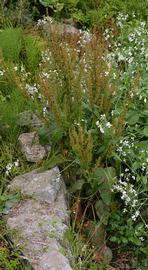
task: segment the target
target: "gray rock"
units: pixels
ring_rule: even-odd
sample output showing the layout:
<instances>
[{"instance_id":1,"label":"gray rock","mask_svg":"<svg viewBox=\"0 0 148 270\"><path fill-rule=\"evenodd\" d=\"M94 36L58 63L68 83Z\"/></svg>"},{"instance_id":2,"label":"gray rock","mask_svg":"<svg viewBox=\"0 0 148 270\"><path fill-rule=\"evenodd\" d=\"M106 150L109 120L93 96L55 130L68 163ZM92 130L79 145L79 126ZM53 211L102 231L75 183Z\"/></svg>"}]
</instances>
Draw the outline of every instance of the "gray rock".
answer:
<instances>
[{"instance_id":1,"label":"gray rock","mask_svg":"<svg viewBox=\"0 0 148 270\"><path fill-rule=\"evenodd\" d=\"M33 113L30 111L25 111L19 114L19 118L18 122L20 126L26 126L34 128L39 128L44 126L43 122Z\"/></svg>"},{"instance_id":2,"label":"gray rock","mask_svg":"<svg viewBox=\"0 0 148 270\"><path fill-rule=\"evenodd\" d=\"M63 180L57 167L42 173L35 170L31 172L15 178L14 179L9 187L10 190L20 189L24 195L33 195L33 197L27 197L12 208L6 218L8 227L13 230L12 239L21 249L24 255L35 269L36 270L72 270L68 260L61 252L62 247L61 244L65 230L67 229L68 219L67 206L65 198L65 186Z\"/></svg>"},{"instance_id":3,"label":"gray rock","mask_svg":"<svg viewBox=\"0 0 148 270\"><path fill-rule=\"evenodd\" d=\"M38 162L40 161L46 156L47 152L46 148L43 146L39 144L39 138L37 133L36 132L33 132L29 133L24 133L20 135L18 139L21 149L22 152L25 156L27 160L27 161L32 162ZM47 150L50 150L50 146L49 149Z\"/></svg>"},{"instance_id":4,"label":"gray rock","mask_svg":"<svg viewBox=\"0 0 148 270\"><path fill-rule=\"evenodd\" d=\"M83 39L83 43L89 43L92 39L92 34L88 31L84 31L77 28L72 24L60 23L58 23L53 20L52 24L50 23L48 23L43 26L43 30L50 39L51 37L51 35L56 33L57 34L60 36L67 34L71 36L75 36L80 37L81 35L81 42Z\"/></svg>"},{"instance_id":5,"label":"gray rock","mask_svg":"<svg viewBox=\"0 0 148 270\"><path fill-rule=\"evenodd\" d=\"M49 170L42 172L37 171L39 170L34 170L28 173L15 177L11 184L10 188L14 190L19 189L20 189L22 193L26 195L31 196L35 195L38 199L42 200L46 200L49 203L54 203L55 200L63 182L61 181L59 169L58 171L57 167L56 167L51 170Z\"/></svg>"}]
</instances>

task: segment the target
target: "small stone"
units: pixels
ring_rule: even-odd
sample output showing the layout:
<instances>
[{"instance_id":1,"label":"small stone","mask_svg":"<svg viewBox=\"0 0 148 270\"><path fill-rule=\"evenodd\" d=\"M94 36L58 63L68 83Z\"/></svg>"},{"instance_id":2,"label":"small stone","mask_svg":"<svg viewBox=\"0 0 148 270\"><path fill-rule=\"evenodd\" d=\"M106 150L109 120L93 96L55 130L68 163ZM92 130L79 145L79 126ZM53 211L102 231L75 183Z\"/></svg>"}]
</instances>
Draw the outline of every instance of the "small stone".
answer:
<instances>
[{"instance_id":1,"label":"small stone","mask_svg":"<svg viewBox=\"0 0 148 270\"><path fill-rule=\"evenodd\" d=\"M25 111L19 114L19 121L18 121L20 126L26 126L34 128L39 128L44 126L43 122L33 113L30 111Z\"/></svg>"},{"instance_id":2,"label":"small stone","mask_svg":"<svg viewBox=\"0 0 148 270\"><path fill-rule=\"evenodd\" d=\"M39 138L37 133L36 132L32 132L30 133L24 133L20 135L18 139L21 149L22 152L25 156L27 160L27 161L32 162L38 162L40 161L46 156L47 152L47 151L44 146L40 145L39 142Z\"/></svg>"}]
</instances>

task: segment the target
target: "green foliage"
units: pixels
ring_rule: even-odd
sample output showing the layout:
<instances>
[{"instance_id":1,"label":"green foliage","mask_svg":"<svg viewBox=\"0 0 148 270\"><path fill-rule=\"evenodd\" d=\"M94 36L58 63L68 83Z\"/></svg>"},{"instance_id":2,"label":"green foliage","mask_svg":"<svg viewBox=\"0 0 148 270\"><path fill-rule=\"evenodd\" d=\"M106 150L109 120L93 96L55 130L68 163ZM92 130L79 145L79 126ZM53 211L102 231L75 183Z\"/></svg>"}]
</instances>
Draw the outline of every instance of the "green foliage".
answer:
<instances>
[{"instance_id":1,"label":"green foliage","mask_svg":"<svg viewBox=\"0 0 148 270\"><path fill-rule=\"evenodd\" d=\"M141 269L146 270L148 266L147 260L146 257L148 250L147 241L146 243L145 238L147 238L147 231L144 226L143 222L140 221L135 224L135 222L131 220L128 214L122 215L120 211L116 211L116 213L112 213L111 219L109 223L109 230L108 230L110 237L110 241L119 245L120 246L124 247L125 250L127 250L127 246L129 247L129 251L133 252L132 253L131 269L134 269L138 267L141 267Z\"/></svg>"},{"instance_id":2,"label":"green foliage","mask_svg":"<svg viewBox=\"0 0 148 270\"><path fill-rule=\"evenodd\" d=\"M18 114L24 110L29 107L29 105L28 100L24 97L23 97L21 93L18 92L18 90L12 90L12 92L10 92L9 96L7 96L5 100L0 101L0 118L1 122L0 131L1 139L6 140L4 141L10 142L15 144L20 133L20 129L18 123Z\"/></svg>"},{"instance_id":3,"label":"green foliage","mask_svg":"<svg viewBox=\"0 0 148 270\"><path fill-rule=\"evenodd\" d=\"M10 0L8 1L1 1L0 6L0 28L4 28L10 26L10 25L14 27L17 26L26 26L32 24L34 19L35 19L40 15L39 8L39 4L37 0Z\"/></svg>"},{"instance_id":4,"label":"green foliage","mask_svg":"<svg viewBox=\"0 0 148 270\"><path fill-rule=\"evenodd\" d=\"M2 57L3 57L5 61L11 61L21 66L21 62L25 65L26 71L31 72L32 76L34 76L37 70L39 63L41 59L41 51L43 46L42 42L40 38L34 35L29 34L27 35L23 35L23 33L22 29L18 28L6 28L0 32L0 49L2 52ZM5 84L4 82L4 86L5 88ZM17 69L19 69L18 66Z\"/></svg>"},{"instance_id":5,"label":"green foliage","mask_svg":"<svg viewBox=\"0 0 148 270\"><path fill-rule=\"evenodd\" d=\"M113 20L111 19L116 18L116 17L118 13L128 13L129 15L129 19L134 13L136 17L137 18L141 18L146 19L147 15L147 3L143 0L139 2L135 0L129 1L123 0L125 1L117 0L109 0L105 1L91 0L86 1L84 0L49 0L43 1L41 0L40 3L46 7L50 7L54 11L55 15L56 16L58 12L58 17L62 17L63 15L69 17L73 17L76 21L77 22L88 27L95 27L99 28L104 27L104 25L112 24Z\"/></svg>"},{"instance_id":6,"label":"green foliage","mask_svg":"<svg viewBox=\"0 0 148 270\"><path fill-rule=\"evenodd\" d=\"M111 189L113 185L116 181L116 176L115 169L111 167L106 167L108 168L97 168L90 176L90 181L89 179L91 186L92 184L92 191L94 191L94 192L98 189L99 189L100 195L103 201L106 205L110 205L111 203Z\"/></svg>"},{"instance_id":7,"label":"green foliage","mask_svg":"<svg viewBox=\"0 0 148 270\"><path fill-rule=\"evenodd\" d=\"M6 245L6 240L5 240L3 245L3 246L0 247L0 265L1 269L14 270L31 270L32 268L28 263L22 260L22 256L21 256L19 251L17 249L13 250L13 249L10 251L7 244ZM3 240L4 240L4 239L0 239Z\"/></svg>"},{"instance_id":8,"label":"green foliage","mask_svg":"<svg viewBox=\"0 0 148 270\"><path fill-rule=\"evenodd\" d=\"M1 8L0 25L7 26L11 24L14 26L19 25L26 25L30 24L33 20L39 16L41 7L40 4L47 8L49 7L53 11L56 18L68 17L72 17L79 23L83 26L92 27L96 27L100 28L112 23L109 19L116 18L117 13L121 12L122 13L128 13L130 18L134 12L136 18L146 19L147 15L147 4L145 0L139 1L134 0L130 1L123 0L109 0L105 1L101 0L87 0L89 1L82 0L40 0L39 3L35 0L27 1L23 0L19 1L15 1L11 0L8 4L2 3Z\"/></svg>"},{"instance_id":9,"label":"green foliage","mask_svg":"<svg viewBox=\"0 0 148 270\"><path fill-rule=\"evenodd\" d=\"M26 70L32 73L33 74L35 73L38 67L38 65L41 59L41 50L42 46L41 42L38 37L31 35L25 35L23 40L24 42L24 49L25 59L22 59L26 67Z\"/></svg>"},{"instance_id":10,"label":"green foliage","mask_svg":"<svg viewBox=\"0 0 148 270\"><path fill-rule=\"evenodd\" d=\"M2 51L3 56L5 59L6 60L17 62L19 61L20 51L21 53L22 39L22 30L19 28L13 29L15 28L8 28L6 29L1 31L0 34L0 48Z\"/></svg>"}]
</instances>

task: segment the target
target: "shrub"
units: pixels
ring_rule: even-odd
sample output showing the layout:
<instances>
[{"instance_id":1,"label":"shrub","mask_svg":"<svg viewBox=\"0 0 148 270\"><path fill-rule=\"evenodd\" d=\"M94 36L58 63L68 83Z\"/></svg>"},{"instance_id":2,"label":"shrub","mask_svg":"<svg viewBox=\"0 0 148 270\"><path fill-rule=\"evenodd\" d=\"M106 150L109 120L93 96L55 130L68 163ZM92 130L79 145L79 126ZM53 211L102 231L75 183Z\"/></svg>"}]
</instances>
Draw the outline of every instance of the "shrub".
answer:
<instances>
[{"instance_id":1,"label":"shrub","mask_svg":"<svg viewBox=\"0 0 148 270\"><path fill-rule=\"evenodd\" d=\"M60 37L54 33L51 37L47 51L43 55L43 59L40 66L39 74L37 77L37 81L45 96L48 100L48 105L50 109L50 122L52 125L51 136L53 140L53 147L58 147L59 151L73 164L68 171L70 180L74 169L76 173L76 183L71 183L71 191L80 193L82 197L90 198L90 203L92 206L91 213L97 220L96 228L100 228L102 234L106 234L104 228L107 225L113 200L111 189L116 182L116 173L115 168L114 155L117 146L124 131L127 112L129 109L131 99L127 92L119 101L119 95L120 91L117 87L118 80L112 80L111 74L112 72L111 65L106 63L106 57L107 53L105 43L98 41L96 36L91 36L91 40L88 42L81 37ZM86 208L87 200L81 201L82 207ZM112 114L115 109L116 113ZM98 241L98 249L100 247ZM102 236L103 240L106 237Z\"/></svg>"}]
</instances>

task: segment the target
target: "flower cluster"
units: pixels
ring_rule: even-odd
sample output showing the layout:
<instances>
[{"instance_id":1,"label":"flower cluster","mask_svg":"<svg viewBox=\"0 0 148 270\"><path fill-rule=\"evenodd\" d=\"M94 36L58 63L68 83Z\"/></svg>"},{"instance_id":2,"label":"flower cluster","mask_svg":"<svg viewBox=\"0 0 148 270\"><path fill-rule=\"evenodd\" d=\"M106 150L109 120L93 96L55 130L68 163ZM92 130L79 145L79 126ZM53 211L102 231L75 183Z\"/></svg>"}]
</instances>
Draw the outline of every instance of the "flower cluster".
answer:
<instances>
[{"instance_id":1,"label":"flower cluster","mask_svg":"<svg viewBox=\"0 0 148 270\"><path fill-rule=\"evenodd\" d=\"M116 23L118 27L123 28L125 23L127 20L129 16L127 15L129 14L118 13L118 17L117 15L116 20L117 22Z\"/></svg>"},{"instance_id":2,"label":"flower cluster","mask_svg":"<svg viewBox=\"0 0 148 270\"><path fill-rule=\"evenodd\" d=\"M47 21L48 22L46 18L42 19L39 19L37 22L37 28L44 26L46 23L47 25Z\"/></svg>"},{"instance_id":3,"label":"flower cluster","mask_svg":"<svg viewBox=\"0 0 148 270\"><path fill-rule=\"evenodd\" d=\"M147 42L147 38L148 32L146 22L142 21L137 22L132 25L128 22L129 18L128 19L128 14L122 14L120 13L117 17L116 23L121 33L118 37L113 37L113 29L106 29L104 33L104 39L108 42L109 52L106 56L106 60L113 63L116 71L112 74L118 73L120 77L122 86L121 91L124 89L124 82L127 82L127 79L135 78L138 70L138 74L140 85L139 87L134 89L134 91L130 91L131 98L137 97L140 101L146 104L147 100L147 80L146 71L148 70L147 61L148 55ZM119 70L119 66L121 67ZM134 19L134 13L133 16ZM114 80L114 74L113 77Z\"/></svg>"},{"instance_id":4,"label":"flower cluster","mask_svg":"<svg viewBox=\"0 0 148 270\"><path fill-rule=\"evenodd\" d=\"M42 59L42 63L45 63L50 62L50 64L52 64L52 60L51 59L52 55L50 51L51 50L44 50L46 51L42 51L41 55Z\"/></svg>"},{"instance_id":5,"label":"flower cluster","mask_svg":"<svg viewBox=\"0 0 148 270\"><path fill-rule=\"evenodd\" d=\"M126 206L130 206L134 208L136 207L138 201L137 198L138 195L135 189L134 190L134 185L128 182L129 180L127 176L126 179L122 180L121 176L120 174L120 178L118 182L118 183L113 186L113 191L120 192L122 194L121 197L121 198L124 202Z\"/></svg>"},{"instance_id":6,"label":"flower cluster","mask_svg":"<svg viewBox=\"0 0 148 270\"><path fill-rule=\"evenodd\" d=\"M86 44L90 42L92 39L92 34L87 30L88 31L79 30L80 35L79 39L79 43L81 46L82 47Z\"/></svg>"},{"instance_id":7,"label":"flower cluster","mask_svg":"<svg viewBox=\"0 0 148 270\"><path fill-rule=\"evenodd\" d=\"M31 85L27 83L25 86L25 88L28 94L33 98L34 98L34 96L37 92L38 94L38 89L36 84L35 83L32 85Z\"/></svg>"},{"instance_id":8,"label":"flower cluster","mask_svg":"<svg viewBox=\"0 0 148 270\"><path fill-rule=\"evenodd\" d=\"M125 205L123 212L124 213L130 212L131 214L131 218L133 221L137 221L136 220L140 215L139 205L138 194L133 184L130 183L130 180L135 181L136 181L136 177L134 174L130 173L128 167L127 169L126 167L124 175L123 173L120 174L120 178L117 184L114 185L112 189L113 192L116 192L121 194L121 200L123 200Z\"/></svg>"},{"instance_id":9,"label":"flower cluster","mask_svg":"<svg viewBox=\"0 0 148 270\"><path fill-rule=\"evenodd\" d=\"M122 157L124 162L125 160L126 162L126 157L131 153L131 149L135 147L136 147L134 141L134 137L129 138L131 139L128 138L128 139L125 138L120 140L119 144L116 151L117 151L117 152L121 159Z\"/></svg>"},{"instance_id":10,"label":"flower cluster","mask_svg":"<svg viewBox=\"0 0 148 270\"><path fill-rule=\"evenodd\" d=\"M106 129L110 129L112 125L109 121L106 120L106 118L105 114L104 114L100 116L100 121L99 119L96 123L96 126L99 128L101 133L103 134L108 130Z\"/></svg>"},{"instance_id":11,"label":"flower cluster","mask_svg":"<svg viewBox=\"0 0 148 270\"><path fill-rule=\"evenodd\" d=\"M9 175L14 167L18 167L19 165L19 159L16 160L16 161L12 163L8 163L6 166L6 175Z\"/></svg>"}]
</instances>

